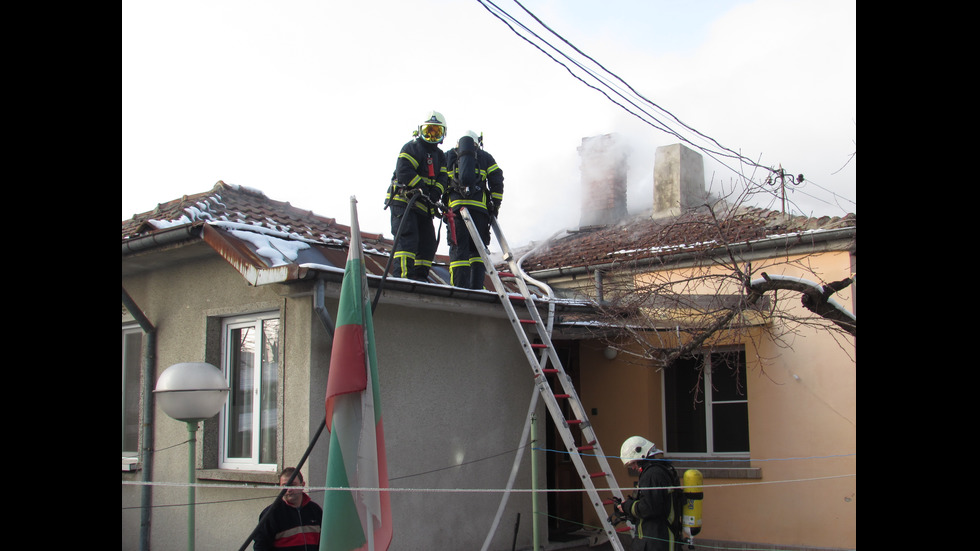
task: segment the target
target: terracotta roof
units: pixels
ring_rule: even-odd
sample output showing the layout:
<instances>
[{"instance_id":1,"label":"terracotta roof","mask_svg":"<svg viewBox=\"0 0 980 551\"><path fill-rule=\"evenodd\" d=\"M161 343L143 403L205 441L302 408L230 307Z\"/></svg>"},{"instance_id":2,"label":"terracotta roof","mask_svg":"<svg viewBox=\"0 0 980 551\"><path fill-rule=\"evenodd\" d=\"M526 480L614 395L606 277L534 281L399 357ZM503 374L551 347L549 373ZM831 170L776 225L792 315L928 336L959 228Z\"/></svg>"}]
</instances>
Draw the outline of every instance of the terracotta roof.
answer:
<instances>
[{"instance_id":1,"label":"terracotta roof","mask_svg":"<svg viewBox=\"0 0 980 551\"><path fill-rule=\"evenodd\" d=\"M528 272L561 268L572 268L633 262L655 258L665 258L675 254L707 250L729 244L743 243L783 235L795 235L841 228L856 228L856 214L849 214L843 217L808 218L799 216L787 217L776 211L753 208L739 208L725 218L717 220L705 211L692 212L676 217L653 219L649 213L613 225L570 232L525 258L522 267Z\"/></svg>"},{"instance_id":2,"label":"terracotta roof","mask_svg":"<svg viewBox=\"0 0 980 551\"><path fill-rule=\"evenodd\" d=\"M350 242L351 226L337 223L336 219L323 216L268 197L261 191L218 181L211 190L158 204L156 208L122 221L122 243L124 256L163 246L162 235L183 229L206 242L235 265L252 284L300 278L309 270L343 272ZM379 234L361 231L367 274L381 275L388 263L393 243ZM444 285L448 279L448 257L437 254L429 279L430 283Z\"/></svg>"},{"instance_id":3,"label":"terracotta roof","mask_svg":"<svg viewBox=\"0 0 980 551\"><path fill-rule=\"evenodd\" d=\"M221 221L256 226L324 244L346 247L350 237L350 226L336 223L336 219L318 215L309 210L293 207L290 203L273 200L260 191L244 187L230 185L219 180L211 190L158 204L154 210L134 215L131 219L122 221L122 241L148 235L181 223L192 223L198 221ZM370 246L386 253L390 249L391 241L385 240L381 234L366 233L362 231L362 240L366 247Z\"/></svg>"}]
</instances>

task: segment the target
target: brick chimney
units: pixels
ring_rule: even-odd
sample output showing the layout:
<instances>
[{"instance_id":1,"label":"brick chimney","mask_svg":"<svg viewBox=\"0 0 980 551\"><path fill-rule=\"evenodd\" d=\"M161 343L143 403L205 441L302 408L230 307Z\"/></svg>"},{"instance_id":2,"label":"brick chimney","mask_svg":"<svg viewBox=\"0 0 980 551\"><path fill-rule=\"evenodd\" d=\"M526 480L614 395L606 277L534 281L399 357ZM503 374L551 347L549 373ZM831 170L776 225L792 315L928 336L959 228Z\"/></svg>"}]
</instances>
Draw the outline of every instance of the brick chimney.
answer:
<instances>
[{"instance_id":1,"label":"brick chimney","mask_svg":"<svg viewBox=\"0 0 980 551\"><path fill-rule=\"evenodd\" d=\"M582 138L582 145L577 149L580 155L582 180L582 202L580 227L603 226L616 223L627 216L627 151L616 133Z\"/></svg>"},{"instance_id":2,"label":"brick chimney","mask_svg":"<svg viewBox=\"0 0 980 551\"><path fill-rule=\"evenodd\" d=\"M696 208L704 204L706 199L703 158L700 154L680 144L657 147L655 156L653 217L658 218L678 215L685 211Z\"/></svg>"}]
</instances>

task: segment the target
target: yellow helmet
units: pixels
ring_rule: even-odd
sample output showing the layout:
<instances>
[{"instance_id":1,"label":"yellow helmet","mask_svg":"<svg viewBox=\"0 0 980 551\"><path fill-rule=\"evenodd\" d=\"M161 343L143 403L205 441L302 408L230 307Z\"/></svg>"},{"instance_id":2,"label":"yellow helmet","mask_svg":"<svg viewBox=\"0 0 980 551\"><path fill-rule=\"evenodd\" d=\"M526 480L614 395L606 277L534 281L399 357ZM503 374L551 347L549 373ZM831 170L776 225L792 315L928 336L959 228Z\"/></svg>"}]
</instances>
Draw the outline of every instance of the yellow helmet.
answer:
<instances>
[{"instance_id":1,"label":"yellow helmet","mask_svg":"<svg viewBox=\"0 0 980 551\"><path fill-rule=\"evenodd\" d=\"M438 144L442 143L446 135L447 127L445 117L440 113L436 111L431 111L424 122L420 124L416 134L429 143Z\"/></svg>"}]
</instances>

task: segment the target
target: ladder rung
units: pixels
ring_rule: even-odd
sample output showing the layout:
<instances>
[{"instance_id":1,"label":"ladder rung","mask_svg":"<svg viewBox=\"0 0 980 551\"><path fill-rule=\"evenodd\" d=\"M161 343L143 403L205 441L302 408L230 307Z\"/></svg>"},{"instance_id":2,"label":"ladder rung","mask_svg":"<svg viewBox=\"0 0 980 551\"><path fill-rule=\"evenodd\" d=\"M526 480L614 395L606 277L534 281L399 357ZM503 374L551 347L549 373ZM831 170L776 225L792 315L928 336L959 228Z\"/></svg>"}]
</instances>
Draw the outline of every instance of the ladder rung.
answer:
<instances>
[{"instance_id":1,"label":"ladder rung","mask_svg":"<svg viewBox=\"0 0 980 551\"><path fill-rule=\"evenodd\" d=\"M531 344L531 347L534 348L540 349L544 349L548 348L548 345L544 344Z\"/></svg>"},{"instance_id":2,"label":"ladder rung","mask_svg":"<svg viewBox=\"0 0 980 551\"><path fill-rule=\"evenodd\" d=\"M534 320L528 319L519 319L520 323L527 324L534 324L538 323Z\"/></svg>"},{"instance_id":3,"label":"ladder rung","mask_svg":"<svg viewBox=\"0 0 980 551\"><path fill-rule=\"evenodd\" d=\"M514 278L516 277L513 273L500 271L499 270L498 275L501 277L507 277Z\"/></svg>"},{"instance_id":4,"label":"ladder rung","mask_svg":"<svg viewBox=\"0 0 980 551\"><path fill-rule=\"evenodd\" d=\"M577 448L579 452L584 451L591 451L595 449L595 446L590 444L590 445L581 446Z\"/></svg>"},{"instance_id":5,"label":"ladder rung","mask_svg":"<svg viewBox=\"0 0 980 551\"><path fill-rule=\"evenodd\" d=\"M567 399L571 397L571 395L569 394L556 394L553 396L557 399Z\"/></svg>"},{"instance_id":6,"label":"ladder rung","mask_svg":"<svg viewBox=\"0 0 980 551\"><path fill-rule=\"evenodd\" d=\"M571 425L575 425L583 423L582 422L582 420L574 419L570 420L566 420L567 424Z\"/></svg>"},{"instance_id":7,"label":"ladder rung","mask_svg":"<svg viewBox=\"0 0 980 551\"><path fill-rule=\"evenodd\" d=\"M607 476L608 473L604 472L598 472L594 473L590 473L589 476L591 478L597 478Z\"/></svg>"},{"instance_id":8,"label":"ladder rung","mask_svg":"<svg viewBox=\"0 0 980 551\"><path fill-rule=\"evenodd\" d=\"M632 529L628 526L621 526L623 527L617 527L616 530L615 528L616 532L622 533L630 531Z\"/></svg>"},{"instance_id":9,"label":"ladder rung","mask_svg":"<svg viewBox=\"0 0 980 551\"><path fill-rule=\"evenodd\" d=\"M556 368L546 368L541 370L543 372L541 373L550 374L556 374L560 371Z\"/></svg>"}]
</instances>

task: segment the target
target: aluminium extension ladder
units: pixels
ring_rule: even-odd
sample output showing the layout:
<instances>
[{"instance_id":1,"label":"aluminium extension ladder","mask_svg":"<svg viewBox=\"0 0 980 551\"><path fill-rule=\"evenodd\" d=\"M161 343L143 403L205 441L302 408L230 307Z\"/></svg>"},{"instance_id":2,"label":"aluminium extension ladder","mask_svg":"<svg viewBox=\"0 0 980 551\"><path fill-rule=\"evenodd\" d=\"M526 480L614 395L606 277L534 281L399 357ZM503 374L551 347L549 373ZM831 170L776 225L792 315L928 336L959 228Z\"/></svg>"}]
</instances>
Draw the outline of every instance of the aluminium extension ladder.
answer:
<instances>
[{"instance_id":1,"label":"aluminium extension ladder","mask_svg":"<svg viewBox=\"0 0 980 551\"><path fill-rule=\"evenodd\" d=\"M466 208L459 211L473 240L477 246L485 267L524 351L533 373L535 384L564 443L565 448L575 467L602 524L602 529L615 551L622 551L623 547L617 533L631 530L631 523L617 529L608 521L609 513L604 506L615 504L612 498L600 498L599 491L606 491L622 501L623 497L569 375L565 371L550 338L551 323L544 323L527 285L528 281L542 289L546 286L529 278L518 265L499 227L496 218L491 216L491 227L502 250L504 260L510 268L510 273L497 272ZM583 451L593 453L599 464L600 472L589 473L582 459ZM508 293L502 282L502 278L512 279L520 291L520 295ZM531 319L518 318L513 302L523 303ZM581 429L584 445L577 446L570 428L573 424ZM527 327L532 327L541 344L532 343ZM571 415L568 419L561 407L563 402L568 404ZM554 390L549 375L560 385L560 390ZM597 489L596 484L600 479L606 483L606 487ZM552 368L545 368L550 359ZM540 352L540 358L534 354L536 350Z\"/></svg>"}]
</instances>

